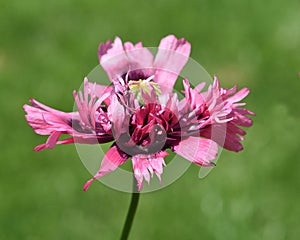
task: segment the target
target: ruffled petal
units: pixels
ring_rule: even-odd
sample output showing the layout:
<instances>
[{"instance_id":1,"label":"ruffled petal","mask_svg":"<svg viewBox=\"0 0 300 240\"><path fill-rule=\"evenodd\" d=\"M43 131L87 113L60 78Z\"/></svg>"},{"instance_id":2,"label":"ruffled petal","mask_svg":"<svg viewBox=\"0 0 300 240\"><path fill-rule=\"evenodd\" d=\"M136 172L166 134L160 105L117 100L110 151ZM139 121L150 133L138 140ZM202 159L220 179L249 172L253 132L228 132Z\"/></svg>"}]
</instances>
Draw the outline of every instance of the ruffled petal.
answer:
<instances>
[{"instance_id":1,"label":"ruffled petal","mask_svg":"<svg viewBox=\"0 0 300 240\"><path fill-rule=\"evenodd\" d=\"M153 68L152 70L153 64L153 56L151 52L146 48L144 48L141 42L138 43L134 45L130 42L126 42L124 45L124 48L130 64L130 68L129 71L139 70L142 71L144 76L150 76L153 72Z\"/></svg>"},{"instance_id":2,"label":"ruffled petal","mask_svg":"<svg viewBox=\"0 0 300 240\"><path fill-rule=\"evenodd\" d=\"M189 42L182 38L178 39L173 35L169 35L161 40L158 52L155 58L154 64L154 68L157 69L155 75L155 81L161 86L161 90L169 92L173 90L174 85L179 74L182 69L187 62L191 51L191 46Z\"/></svg>"},{"instance_id":3,"label":"ruffled petal","mask_svg":"<svg viewBox=\"0 0 300 240\"><path fill-rule=\"evenodd\" d=\"M107 87L95 84L89 83L87 78L85 78L83 92L74 92L75 101L79 112L68 112L68 113L57 110L47 106L33 99L30 99L32 106L25 104L23 107L26 113L25 117L28 123L38 135L49 135L46 143L35 147L34 151L39 151L47 148L52 149L57 144L64 144L63 140L59 141L59 137L63 134L67 134L75 138L75 143L81 143L96 144L109 142L113 140L113 136L111 134L111 125L108 118L107 113L99 109L104 100L110 98L111 87ZM65 142L70 143L70 140Z\"/></svg>"},{"instance_id":4,"label":"ruffled petal","mask_svg":"<svg viewBox=\"0 0 300 240\"><path fill-rule=\"evenodd\" d=\"M243 88L232 96L227 99L227 102L232 103L238 102L245 98L249 93L251 91L247 88Z\"/></svg>"},{"instance_id":5,"label":"ruffled petal","mask_svg":"<svg viewBox=\"0 0 300 240\"><path fill-rule=\"evenodd\" d=\"M67 139L61 140L56 142L56 144L69 144L74 143L74 138L69 138ZM35 151L40 151L45 149L48 148L46 144L44 143L45 144L41 144L35 147L34 150Z\"/></svg>"},{"instance_id":6,"label":"ruffled petal","mask_svg":"<svg viewBox=\"0 0 300 240\"><path fill-rule=\"evenodd\" d=\"M180 142L177 146L174 146L173 151L191 162L201 166L213 166L216 165L210 161L214 160L216 157L218 152L218 148L217 144L213 141L209 139L193 137L190 137L186 139L181 141Z\"/></svg>"},{"instance_id":7,"label":"ruffled petal","mask_svg":"<svg viewBox=\"0 0 300 240\"><path fill-rule=\"evenodd\" d=\"M93 181L115 170L118 166L122 164L128 159L128 155L124 153L115 145L113 145L106 153L101 163L100 169L98 171L93 178L86 182L86 183L84 186L84 191L86 191L89 187Z\"/></svg>"},{"instance_id":8,"label":"ruffled petal","mask_svg":"<svg viewBox=\"0 0 300 240\"><path fill-rule=\"evenodd\" d=\"M200 131L200 135L216 142L222 147L228 150L238 152L242 150L243 150L243 145L239 142L244 139L237 134L244 135L245 135L245 132L241 129L236 126L233 122L229 122L227 123L213 124Z\"/></svg>"},{"instance_id":9,"label":"ruffled petal","mask_svg":"<svg viewBox=\"0 0 300 240\"><path fill-rule=\"evenodd\" d=\"M98 53L99 60L101 65L108 75L111 80L118 78L121 75L126 72L127 69L129 64L128 59L125 53L121 39L117 36L112 44L110 41L103 43L99 44Z\"/></svg>"},{"instance_id":10,"label":"ruffled petal","mask_svg":"<svg viewBox=\"0 0 300 240\"><path fill-rule=\"evenodd\" d=\"M89 86L88 85L90 93L93 93L97 98L101 98L104 94L109 93L111 93L112 89L112 86L106 86L94 83L92 83L88 82ZM110 103L110 97L108 97L104 99L104 103L107 105L111 104Z\"/></svg>"},{"instance_id":11,"label":"ruffled petal","mask_svg":"<svg viewBox=\"0 0 300 240\"><path fill-rule=\"evenodd\" d=\"M124 106L122 105L121 105L116 96L113 96L111 100L112 100L111 104L108 109L108 116L111 121L113 125L113 127L114 135L115 139L119 139L119 138L121 134L129 131L129 121L130 115L126 114L126 110Z\"/></svg>"},{"instance_id":12,"label":"ruffled petal","mask_svg":"<svg viewBox=\"0 0 300 240\"><path fill-rule=\"evenodd\" d=\"M68 121L71 122L71 115L68 114L64 115L60 113L56 116L56 110L53 109L48 107L48 108L52 112L49 112L45 110L25 104L23 107L26 113L25 117L28 123L33 129L37 134L44 135L49 135L53 133L54 132L60 132L69 134L73 133L73 129L67 123Z\"/></svg>"},{"instance_id":13,"label":"ruffled petal","mask_svg":"<svg viewBox=\"0 0 300 240\"><path fill-rule=\"evenodd\" d=\"M160 181L161 181L161 175L163 171L163 166L165 166L164 157L168 155L168 153L164 151L159 152L155 154L145 155L136 155L132 157L132 161L134 173L134 175L137 181L138 191L141 191L143 184L143 183L144 178L149 185L150 179L150 177L152 177L154 172L156 174Z\"/></svg>"},{"instance_id":14,"label":"ruffled petal","mask_svg":"<svg viewBox=\"0 0 300 240\"><path fill-rule=\"evenodd\" d=\"M100 63L108 75L111 81L113 82L117 81L119 77L132 71L142 71L144 76L150 76L153 71L152 69L153 63L153 55L148 49L143 47L141 42L134 45L130 41L123 44L120 38L116 37L113 43L109 41L105 43L101 43L98 50L98 54Z\"/></svg>"}]
</instances>

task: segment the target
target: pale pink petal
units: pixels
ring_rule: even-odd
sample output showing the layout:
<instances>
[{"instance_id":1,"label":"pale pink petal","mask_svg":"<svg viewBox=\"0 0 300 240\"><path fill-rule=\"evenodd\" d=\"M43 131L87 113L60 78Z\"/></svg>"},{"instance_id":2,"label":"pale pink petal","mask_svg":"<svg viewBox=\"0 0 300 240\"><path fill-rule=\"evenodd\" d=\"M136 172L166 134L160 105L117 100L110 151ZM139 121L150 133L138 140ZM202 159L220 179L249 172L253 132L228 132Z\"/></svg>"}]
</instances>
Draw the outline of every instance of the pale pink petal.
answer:
<instances>
[{"instance_id":1,"label":"pale pink petal","mask_svg":"<svg viewBox=\"0 0 300 240\"><path fill-rule=\"evenodd\" d=\"M141 42L140 42L135 45L134 46L131 42L127 42L124 44L124 48L127 56L130 63L130 67L129 71L136 70L143 70L145 76L150 76L152 72L153 62L153 56L151 52L146 48L143 47Z\"/></svg>"},{"instance_id":2,"label":"pale pink petal","mask_svg":"<svg viewBox=\"0 0 300 240\"><path fill-rule=\"evenodd\" d=\"M188 160L192 162L201 166L213 166L215 165L211 161L215 159L218 151L218 147L216 143L210 139L193 137L190 137L186 139L181 141L177 146L175 146L173 150L178 154Z\"/></svg>"},{"instance_id":3,"label":"pale pink petal","mask_svg":"<svg viewBox=\"0 0 300 240\"><path fill-rule=\"evenodd\" d=\"M143 184L144 178L149 185L150 180L150 177L152 177L154 172L155 173L160 181L161 181L161 175L163 172L163 166L165 166L164 157L168 155L169 154L165 151L161 151L155 154L143 155L142 154L133 156L132 157L132 161L134 173L134 175L137 181L138 191L141 191Z\"/></svg>"},{"instance_id":4,"label":"pale pink petal","mask_svg":"<svg viewBox=\"0 0 300 240\"><path fill-rule=\"evenodd\" d=\"M163 172L163 166L166 166L164 159L164 157L168 156L169 154L165 151L160 151L152 157L150 161L151 163L152 168L155 173L160 181L161 183L161 175Z\"/></svg>"},{"instance_id":5,"label":"pale pink petal","mask_svg":"<svg viewBox=\"0 0 300 240\"><path fill-rule=\"evenodd\" d=\"M138 156L132 156L132 162L134 173L135 179L136 177L138 187L138 191L141 191L143 184L143 180L145 177L145 179L149 184L150 179L150 175L149 170L153 172L150 162L147 158L143 157L136 155Z\"/></svg>"},{"instance_id":6,"label":"pale pink petal","mask_svg":"<svg viewBox=\"0 0 300 240\"><path fill-rule=\"evenodd\" d=\"M188 60L190 54L191 46L189 42L182 38L178 39L173 35L169 35L161 40L158 52L154 61L154 68L157 69L155 76L155 81L160 84L162 91L172 91L174 85L179 74Z\"/></svg>"},{"instance_id":7,"label":"pale pink petal","mask_svg":"<svg viewBox=\"0 0 300 240\"><path fill-rule=\"evenodd\" d=\"M141 42L134 45L130 42L126 42L123 47L122 40L118 37L116 37L113 43L109 42L100 44L98 52L100 63L101 65L107 73L110 79L114 82L120 77L124 74L126 74L132 71L139 70L143 72L145 76L149 76L153 74L153 55L148 49L143 47Z\"/></svg>"},{"instance_id":8,"label":"pale pink petal","mask_svg":"<svg viewBox=\"0 0 300 240\"><path fill-rule=\"evenodd\" d=\"M250 90L248 88L244 88L242 89L238 92L233 95L234 96L229 97L226 101L230 103L234 103L239 101L243 99L249 94Z\"/></svg>"},{"instance_id":9,"label":"pale pink petal","mask_svg":"<svg viewBox=\"0 0 300 240\"><path fill-rule=\"evenodd\" d=\"M130 117L127 113L126 115L126 111L123 105L121 105L116 96L113 96L111 100L111 104L108 108L108 115L114 127L114 135L115 139L118 139L122 133L128 132L129 130L129 119Z\"/></svg>"},{"instance_id":10,"label":"pale pink petal","mask_svg":"<svg viewBox=\"0 0 300 240\"><path fill-rule=\"evenodd\" d=\"M81 125L85 127L85 128L89 128L91 125L90 121L89 120L89 114L87 106L88 106L88 102L83 100L83 97L81 92L79 92L79 96L76 91L73 91L73 94L77 108L77 110L80 116L80 119Z\"/></svg>"},{"instance_id":11,"label":"pale pink petal","mask_svg":"<svg viewBox=\"0 0 300 240\"><path fill-rule=\"evenodd\" d=\"M199 84L194 88L195 91L199 93L200 92L202 91L206 84L207 83L203 82Z\"/></svg>"},{"instance_id":12,"label":"pale pink petal","mask_svg":"<svg viewBox=\"0 0 300 240\"><path fill-rule=\"evenodd\" d=\"M72 133L73 131L71 126L67 124L67 121L71 122L71 115L68 115L70 119L66 119L64 115L61 119L62 114L56 115L54 111L49 112L41 109L39 108L33 107L25 104L23 107L26 113L25 117L28 123L33 129L37 134L45 135L49 135L54 131L66 133Z\"/></svg>"},{"instance_id":13,"label":"pale pink petal","mask_svg":"<svg viewBox=\"0 0 300 240\"><path fill-rule=\"evenodd\" d=\"M118 37L116 37L113 43L108 42L104 44L100 44L98 51L98 55L99 59L101 65L108 75L109 77L112 81L120 76L125 73L126 73L129 67L129 62L125 52L123 46L121 39Z\"/></svg>"},{"instance_id":14,"label":"pale pink petal","mask_svg":"<svg viewBox=\"0 0 300 240\"><path fill-rule=\"evenodd\" d=\"M118 166L122 164L127 160L128 157L129 156L124 153L115 145L113 145L106 153L101 163L100 169L99 170L95 175L93 178L86 182L86 183L84 186L84 191L86 191L89 187L93 181L115 170Z\"/></svg>"},{"instance_id":15,"label":"pale pink petal","mask_svg":"<svg viewBox=\"0 0 300 240\"><path fill-rule=\"evenodd\" d=\"M58 116L63 119L67 119L71 117L72 115L72 113L68 113L57 110L47 106L43 104L32 98L29 100L32 106L33 107L41 109L54 114L57 116Z\"/></svg>"},{"instance_id":16,"label":"pale pink petal","mask_svg":"<svg viewBox=\"0 0 300 240\"><path fill-rule=\"evenodd\" d=\"M89 81L89 86L90 92L94 94L97 98L101 98L104 94L109 93L111 93L112 89L113 89L112 86L106 86L94 83L90 83ZM104 103L107 105L111 104L110 103L110 97L109 97L105 99L104 98Z\"/></svg>"}]
</instances>

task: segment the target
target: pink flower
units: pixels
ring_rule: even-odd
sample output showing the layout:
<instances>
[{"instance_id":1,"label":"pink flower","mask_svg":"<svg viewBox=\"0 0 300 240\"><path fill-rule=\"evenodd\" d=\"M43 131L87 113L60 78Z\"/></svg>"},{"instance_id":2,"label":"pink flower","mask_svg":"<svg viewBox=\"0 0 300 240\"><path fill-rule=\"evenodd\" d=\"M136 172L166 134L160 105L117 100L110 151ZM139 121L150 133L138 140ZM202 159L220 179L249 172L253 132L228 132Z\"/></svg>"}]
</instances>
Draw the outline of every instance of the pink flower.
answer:
<instances>
[{"instance_id":1,"label":"pink flower","mask_svg":"<svg viewBox=\"0 0 300 240\"><path fill-rule=\"evenodd\" d=\"M179 73L186 63L190 53L190 44L183 39L177 39L171 35L161 40L158 52L155 59L150 51L142 46L141 42L135 45L128 42L123 45L120 39L116 38L114 43L109 42L100 44L98 52L100 63L107 73L113 84L112 86L103 86L89 82L85 77L83 93L73 92L78 111L67 113L55 110L31 99L32 106L24 105L24 109L27 113L26 118L29 124L37 134L49 135L47 142L35 147L35 151L52 148L57 144L79 143L88 144L97 144L113 142L103 159L99 170L84 186L85 191L94 180L99 178L114 170L131 157L135 179L137 180L139 192L142 188L144 178L148 183L154 172L160 180L165 164L164 159L168 154L166 150L169 149L195 164L202 166L214 166L213 160L217 157L218 145L232 151L242 151L241 141L246 133L240 127L248 127L252 125L252 120L246 115L255 115L250 111L240 107L245 104L239 102L248 95L249 89L244 88L237 92L237 87L230 89L220 88L219 82L215 76L213 85L209 86L208 91L201 92L204 86L203 82L192 90L187 79L183 79L184 91L184 97L181 101L172 90ZM62 134L70 135L69 139L58 140Z\"/></svg>"}]
</instances>

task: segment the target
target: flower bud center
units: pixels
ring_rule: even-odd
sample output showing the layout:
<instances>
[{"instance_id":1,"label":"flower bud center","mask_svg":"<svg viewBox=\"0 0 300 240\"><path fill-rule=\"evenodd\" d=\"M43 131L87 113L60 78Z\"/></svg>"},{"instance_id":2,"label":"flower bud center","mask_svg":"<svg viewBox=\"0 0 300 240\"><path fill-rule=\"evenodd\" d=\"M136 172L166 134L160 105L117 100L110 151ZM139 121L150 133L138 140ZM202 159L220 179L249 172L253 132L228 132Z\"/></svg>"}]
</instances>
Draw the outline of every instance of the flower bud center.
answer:
<instances>
[{"instance_id":1,"label":"flower bud center","mask_svg":"<svg viewBox=\"0 0 300 240\"><path fill-rule=\"evenodd\" d=\"M128 83L130 91L131 91L140 102L143 102L142 96L142 92L149 95L150 97L152 92L155 92L156 96L162 95L161 94L160 88L158 84L158 83L152 81L154 77L155 76L150 76L149 78L145 79L133 80L129 80Z\"/></svg>"}]
</instances>

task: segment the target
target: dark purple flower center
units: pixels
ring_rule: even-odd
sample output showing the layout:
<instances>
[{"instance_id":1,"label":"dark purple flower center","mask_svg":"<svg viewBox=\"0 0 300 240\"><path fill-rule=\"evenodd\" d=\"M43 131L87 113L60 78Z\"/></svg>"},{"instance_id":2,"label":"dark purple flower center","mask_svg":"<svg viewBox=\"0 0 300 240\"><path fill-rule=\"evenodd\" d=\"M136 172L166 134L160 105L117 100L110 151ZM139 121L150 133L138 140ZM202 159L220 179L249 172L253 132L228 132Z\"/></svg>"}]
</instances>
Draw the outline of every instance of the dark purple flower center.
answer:
<instances>
[{"instance_id":1,"label":"dark purple flower center","mask_svg":"<svg viewBox=\"0 0 300 240\"><path fill-rule=\"evenodd\" d=\"M130 122L129 127L127 132L120 135L119 139L117 139L117 145L126 153L131 156L139 154L151 154L159 152L161 150L165 149L176 142L178 143L181 139L170 138L168 135L174 131L180 131L180 125L177 118L175 114L168 109L163 107L159 104L155 103L151 103L137 109L134 114L130 117Z\"/></svg>"},{"instance_id":2,"label":"dark purple flower center","mask_svg":"<svg viewBox=\"0 0 300 240\"><path fill-rule=\"evenodd\" d=\"M150 77L152 75L149 72L149 71L142 69L136 69L138 70L133 70L123 74L121 77L123 78L121 79L137 80L142 79L146 79Z\"/></svg>"}]
</instances>

